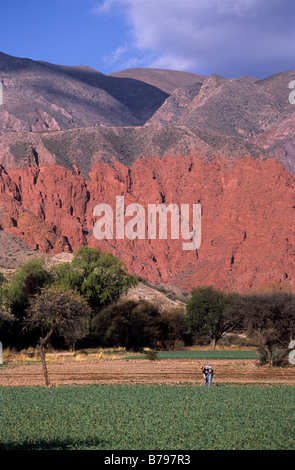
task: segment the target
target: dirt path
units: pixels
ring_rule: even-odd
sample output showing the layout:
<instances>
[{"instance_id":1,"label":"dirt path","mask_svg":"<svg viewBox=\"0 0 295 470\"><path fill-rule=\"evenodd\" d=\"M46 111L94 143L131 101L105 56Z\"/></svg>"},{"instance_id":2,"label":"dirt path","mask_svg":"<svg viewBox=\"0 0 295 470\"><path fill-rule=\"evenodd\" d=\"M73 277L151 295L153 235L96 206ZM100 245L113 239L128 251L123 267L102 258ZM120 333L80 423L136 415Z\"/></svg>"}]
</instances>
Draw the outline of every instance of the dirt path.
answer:
<instances>
[{"instance_id":1,"label":"dirt path","mask_svg":"<svg viewBox=\"0 0 295 470\"><path fill-rule=\"evenodd\" d=\"M190 384L203 385L200 369L205 361L193 360L172 360L150 361L145 359L131 360L121 360L102 360L95 362L73 362L53 363L48 365L49 378L52 385L107 384ZM276 384L295 385L295 367L277 368L272 368L268 366L257 367L254 360L213 360L209 362L214 368L214 384L230 383L247 384ZM29 365L13 365L0 368L0 386L29 386L44 385L44 378L42 372L41 364L31 364Z\"/></svg>"}]
</instances>

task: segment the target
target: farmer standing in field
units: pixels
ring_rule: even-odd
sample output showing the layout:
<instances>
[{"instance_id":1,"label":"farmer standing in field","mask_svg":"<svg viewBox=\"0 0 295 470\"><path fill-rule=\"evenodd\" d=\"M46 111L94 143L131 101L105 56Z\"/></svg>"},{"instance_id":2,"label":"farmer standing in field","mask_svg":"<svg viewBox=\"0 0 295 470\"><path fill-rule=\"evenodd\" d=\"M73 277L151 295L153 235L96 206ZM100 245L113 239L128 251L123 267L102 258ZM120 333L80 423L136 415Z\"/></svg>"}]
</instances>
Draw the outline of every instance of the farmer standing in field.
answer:
<instances>
[{"instance_id":1,"label":"farmer standing in field","mask_svg":"<svg viewBox=\"0 0 295 470\"><path fill-rule=\"evenodd\" d=\"M203 374L205 381L204 385L210 387L211 385L212 380L213 376L213 369L210 365L206 365L201 367L201 370Z\"/></svg>"}]
</instances>

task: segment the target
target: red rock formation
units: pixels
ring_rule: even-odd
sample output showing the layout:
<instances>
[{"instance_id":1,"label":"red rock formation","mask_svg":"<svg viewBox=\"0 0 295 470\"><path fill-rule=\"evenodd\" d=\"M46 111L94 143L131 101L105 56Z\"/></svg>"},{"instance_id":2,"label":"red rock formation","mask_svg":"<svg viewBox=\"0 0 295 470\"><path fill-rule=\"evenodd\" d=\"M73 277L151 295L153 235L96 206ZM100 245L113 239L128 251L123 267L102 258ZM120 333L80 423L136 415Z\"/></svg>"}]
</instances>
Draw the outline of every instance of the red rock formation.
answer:
<instances>
[{"instance_id":1,"label":"red rock formation","mask_svg":"<svg viewBox=\"0 0 295 470\"><path fill-rule=\"evenodd\" d=\"M184 157L167 155L163 158L139 159L129 168L114 160L112 164L98 163L93 167L87 180L78 174L57 165L6 170L2 168L0 174L0 225L6 231L17 236L43 252L52 253L69 250L75 250L84 244L112 252L123 260L131 271L153 282L170 283L187 290L199 285L211 284L221 289L243 291L274 280L284 282L291 285L295 285L295 252L294 248L295 218L295 178L276 160L254 160L250 156L233 162L216 156L211 162L201 157ZM145 240L97 240L92 232L94 222L93 209L98 203L107 203L115 209L115 197L125 196L125 206L134 202L141 204L147 210L148 204L158 203L193 204L202 203L202 243L197 251L182 251L183 240L170 240L169 232L167 240L149 240L147 235Z\"/></svg>"}]
</instances>

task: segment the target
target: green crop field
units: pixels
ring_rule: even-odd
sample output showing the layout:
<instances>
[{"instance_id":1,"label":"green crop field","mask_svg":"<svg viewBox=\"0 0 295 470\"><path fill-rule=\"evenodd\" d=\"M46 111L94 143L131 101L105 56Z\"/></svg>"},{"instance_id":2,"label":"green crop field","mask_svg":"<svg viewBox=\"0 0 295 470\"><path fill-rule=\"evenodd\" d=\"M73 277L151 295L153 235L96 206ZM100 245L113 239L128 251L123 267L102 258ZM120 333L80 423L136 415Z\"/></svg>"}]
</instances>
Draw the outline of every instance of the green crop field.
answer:
<instances>
[{"instance_id":1,"label":"green crop field","mask_svg":"<svg viewBox=\"0 0 295 470\"><path fill-rule=\"evenodd\" d=\"M239 360L254 359L258 360L258 356L256 350L232 350L228 349L226 350L200 350L160 351L156 351L156 357L161 360L169 359L182 360L217 360L221 359L226 360ZM148 358L146 354L135 354L129 353L127 356L125 351L112 354L124 355L125 354L124 358L132 360L133 359L144 359ZM107 357L108 352L104 353Z\"/></svg>"},{"instance_id":2,"label":"green crop field","mask_svg":"<svg viewBox=\"0 0 295 470\"><path fill-rule=\"evenodd\" d=\"M262 449L295 449L295 388L291 386L213 386L209 388L185 385L173 386L153 386L135 385L129 386L89 385L89 386L45 388L41 387L0 387L0 449L88 449L121 450L164 450L223 449L227 450Z\"/></svg>"},{"instance_id":3,"label":"green crop field","mask_svg":"<svg viewBox=\"0 0 295 470\"><path fill-rule=\"evenodd\" d=\"M207 350L185 350L183 351L163 351L157 352L158 359L179 359L177 360L186 359L191 359L195 360L206 359L210 360L227 359L259 359L255 350L213 350L215 351Z\"/></svg>"}]
</instances>

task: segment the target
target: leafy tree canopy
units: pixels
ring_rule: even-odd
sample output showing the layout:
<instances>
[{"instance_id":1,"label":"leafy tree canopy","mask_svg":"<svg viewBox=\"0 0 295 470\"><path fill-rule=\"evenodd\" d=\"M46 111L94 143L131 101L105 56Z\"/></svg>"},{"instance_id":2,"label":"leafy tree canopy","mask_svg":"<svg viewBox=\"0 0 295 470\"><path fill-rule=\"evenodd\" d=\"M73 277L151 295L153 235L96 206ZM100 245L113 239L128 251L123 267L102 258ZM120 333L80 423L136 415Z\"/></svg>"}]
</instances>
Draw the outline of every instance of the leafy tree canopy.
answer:
<instances>
[{"instance_id":1,"label":"leafy tree canopy","mask_svg":"<svg viewBox=\"0 0 295 470\"><path fill-rule=\"evenodd\" d=\"M33 260L25 264L13 278L11 282L2 284L2 298L7 309L17 318L22 319L24 312L28 305L30 297L39 292L41 288L50 284L52 280L51 275L45 266L45 262L42 258L41 260Z\"/></svg>"},{"instance_id":2,"label":"leafy tree canopy","mask_svg":"<svg viewBox=\"0 0 295 470\"><path fill-rule=\"evenodd\" d=\"M189 332L192 334L197 332L207 335L211 341L211 348L214 349L218 340L220 340L224 333L230 331L234 328L235 323L232 317L229 313L228 309L236 295L232 294L227 294L217 290L210 286L203 287L199 287L193 290L190 299L187 304L187 311L186 320Z\"/></svg>"},{"instance_id":3,"label":"leafy tree canopy","mask_svg":"<svg viewBox=\"0 0 295 470\"><path fill-rule=\"evenodd\" d=\"M64 286L76 290L88 300L89 304L94 310L98 310L117 300L121 294L131 287L136 285L138 281L136 277L129 274L124 263L113 255L109 253L105 253L95 249L86 247L81 247L75 254L71 263L63 263L55 266L52 272L55 284Z\"/></svg>"},{"instance_id":4,"label":"leafy tree canopy","mask_svg":"<svg viewBox=\"0 0 295 470\"><path fill-rule=\"evenodd\" d=\"M157 306L145 300L128 300L126 301L121 301L108 307L97 313L94 319L94 329L103 346L121 346L127 349L138 350L146 346L154 347L158 339L166 339L169 327L168 322L161 314Z\"/></svg>"}]
</instances>

